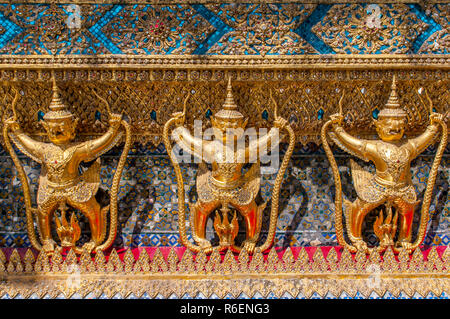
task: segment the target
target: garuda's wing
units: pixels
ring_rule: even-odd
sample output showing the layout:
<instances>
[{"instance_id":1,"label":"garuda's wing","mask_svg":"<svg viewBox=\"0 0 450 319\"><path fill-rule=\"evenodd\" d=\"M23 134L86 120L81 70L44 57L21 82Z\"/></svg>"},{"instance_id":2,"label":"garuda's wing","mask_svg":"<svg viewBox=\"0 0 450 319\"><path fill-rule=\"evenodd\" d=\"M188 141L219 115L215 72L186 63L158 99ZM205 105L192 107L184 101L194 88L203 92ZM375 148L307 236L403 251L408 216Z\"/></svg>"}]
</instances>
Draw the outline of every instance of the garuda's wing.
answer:
<instances>
[{"instance_id":1,"label":"garuda's wing","mask_svg":"<svg viewBox=\"0 0 450 319\"><path fill-rule=\"evenodd\" d=\"M82 177L83 180L88 183L97 184L97 186L100 182L100 175L101 163L99 158L97 158L97 159L87 170L83 172Z\"/></svg>"},{"instance_id":2,"label":"garuda's wing","mask_svg":"<svg viewBox=\"0 0 450 319\"><path fill-rule=\"evenodd\" d=\"M244 175L244 179L247 181L244 183L248 186L251 191L251 193L258 193L260 186L261 173L260 170L260 162L259 160L252 164L252 165Z\"/></svg>"},{"instance_id":3,"label":"garuda's wing","mask_svg":"<svg viewBox=\"0 0 450 319\"><path fill-rule=\"evenodd\" d=\"M367 162L370 161L366 158L365 158L359 154L356 153L345 146L337 137L334 132L330 132L328 133L331 140L340 148L344 151L358 158Z\"/></svg>"},{"instance_id":4,"label":"garuda's wing","mask_svg":"<svg viewBox=\"0 0 450 319\"><path fill-rule=\"evenodd\" d=\"M378 200L378 194L373 193L372 187L367 186L369 182L373 177L373 174L365 170L353 160L350 160L351 172L354 186L358 196L366 201L371 202L374 200ZM368 194L368 192L372 191L371 193L372 195ZM377 198L370 198L371 196Z\"/></svg>"},{"instance_id":5,"label":"garuda's wing","mask_svg":"<svg viewBox=\"0 0 450 319\"><path fill-rule=\"evenodd\" d=\"M254 163L253 163L246 173L244 175L246 180L250 180L249 181L260 177L261 173L260 172L260 162L259 160Z\"/></svg>"}]
</instances>

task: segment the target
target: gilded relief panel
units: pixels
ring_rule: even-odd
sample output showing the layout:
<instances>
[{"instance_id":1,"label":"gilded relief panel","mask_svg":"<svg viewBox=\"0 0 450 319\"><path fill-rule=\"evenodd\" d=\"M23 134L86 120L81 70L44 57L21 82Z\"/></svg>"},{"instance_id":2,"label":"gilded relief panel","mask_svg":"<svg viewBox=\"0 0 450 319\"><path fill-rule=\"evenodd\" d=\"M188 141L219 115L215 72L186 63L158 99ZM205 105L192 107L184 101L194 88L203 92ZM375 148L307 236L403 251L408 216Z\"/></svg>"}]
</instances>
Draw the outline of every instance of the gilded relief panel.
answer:
<instances>
[{"instance_id":1,"label":"gilded relief panel","mask_svg":"<svg viewBox=\"0 0 450 319\"><path fill-rule=\"evenodd\" d=\"M204 4L200 2L178 3L172 0L165 3L148 1L147 3L126 1L120 4L91 2L81 3L55 3L48 0L30 4L16 3L0 5L0 53L5 54L61 54L68 55L91 54L198 55L292 55L317 54L380 54L384 53L407 54L444 54L448 52L448 4L384 3L365 4L327 3L297 3L290 1L283 3L227 3L213 2Z\"/></svg>"},{"instance_id":2,"label":"gilded relief panel","mask_svg":"<svg viewBox=\"0 0 450 319\"><path fill-rule=\"evenodd\" d=\"M319 142L318 136L325 117L338 112L338 100L345 89L346 95L343 102L346 119L346 129L367 136L375 133L371 118L376 118L389 93L392 71L326 71L298 70L289 71L269 70L215 71L211 70L121 71L97 71L69 70L55 72L56 79L61 82L61 95L81 118L79 131L83 134L98 134L103 130L106 113L105 106L96 98L96 93L106 99L114 112L123 112L130 117L133 133L140 142L151 142L159 146L163 126L171 114L181 110L183 96L191 94L187 124L192 125L195 118L203 121L203 129L208 127L211 115L219 109L224 98L225 78L231 76L235 80L236 101L242 113L250 118L248 124L256 128L265 127L272 121L273 106L270 102L268 86L273 90L275 99L279 104L279 113L288 120L297 134L297 142ZM424 90L428 92L437 112L445 114L449 107L448 71L401 70L397 72L399 98L407 113L408 121L408 131L412 134L417 133L427 125L428 107L425 101ZM12 87L17 88L20 94L16 109L24 129L38 136L42 130L39 122L51 99L50 73L46 71L20 71L2 71L1 79L6 82L0 89L3 96L1 116L11 114L10 106L14 96Z\"/></svg>"},{"instance_id":3,"label":"gilded relief panel","mask_svg":"<svg viewBox=\"0 0 450 319\"><path fill-rule=\"evenodd\" d=\"M378 295L383 296L425 296L447 292L448 248L442 247L450 244L450 198L449 194L450 150L448 144L438 169L423 252L417 248L411 256L402 252L396 256L388 248L381 259L378 253L352 255L339 247L336 236L335 205L336 192L332 171L320 139L320 129L339 108L339 100L343 94L343 127L352 135L372 139L376 132L373 122L386 103L395 73L399 103L407 115L406 135L413 138L429 125L428 93L436 111L449 123L449 4L440 2L376 1L369 3L327 0L304 3L288 0L274 3L190 0L182 2L172 0L118 1L110 0L61 1L39 0L23 3L14 0L0 5L0 115L3 120L12 115L11 105L17 91L17 119L24 131L39 141L45 141L43 119L52 98L52 70L63 100L73 114L79 117L77 140L87 140L101 135L108 127L108 112L122 113L131 126L132 143L118 187L117 236L107 260L101 251L92 258L84 252L78 260L73 250L64 256L57 253L50 259L33 253L28 235L24 197L17 170L1 141L0 158L0 247L23 248L0 250L0 275L8 277L32 271L32 283L21 285L2 279L0 290L12 296L70 296L76 291L84 297L123 297L131 292L138 297L224 296L289 297ZM281 187L274 248L264 256L257 250L250 260L245 249L240 255L212 253L209 260L202 251L195 256L181 246L178 215L177 180L162 140L163 127L173 113L181 111L184 99L190 94L185 126L192 131L194 120L201 120L203 130L211 126L211 120L225 100L226 82L231 77L233 84L233 95L240 112L249 119L248 126L257 128L270 127L274 120L270 92L278 106L278 112L295 131L296 144ZM99 188L96 199L101 206L107 205L123 142L102 155ZM411 163L411 178L419 201L423 199L436 149L434 144ZM349 155L332 145L341 176L344 198L353 201L357 196L352 184ZM195 163L182 163L181 168L184 179L186 205L197 201L196 179L199 168ZM17 150L31 186L32 200L35 204L41 166ZM276 177L262 162L260 196L264 202L271 199ZM374 212L368 215L363 226L363 239L371 246L380 244L372 227L378 215ZM73 264L83 273L83 288L67 288L66 273ZM256 278L250 286L239 281L223 281L223 274L259 274L266 271L267 279ZM81 228L80 246L90 240L89 221L79 212L75 212ZM180 283L167 276L176 272L198 276L202 282ZM214 217L206 224L206 238L214 244L220 242L214 228ZM367 284L374 269L383 272L380 288L375 289ZM35 280L35 276L49 271L64 275L61 280ZM268 236L269 208L263 214L260 243ZM100 282L87 274L119 274L113 279ZM417 229L420 222L419 206L414 215L412 229ZM153 280L127 280L143 272ZM296 278L277 278L278 272L292 272ZM245 232L236 236L237 245L245 241ZM373 173L371 166L359 160L358 164ZM281 143L281 159L289 147ZM86 170L91 163L85 163L79 169ZM110 104L110 111L98 97Z\"/></svg>"}]
</instances>

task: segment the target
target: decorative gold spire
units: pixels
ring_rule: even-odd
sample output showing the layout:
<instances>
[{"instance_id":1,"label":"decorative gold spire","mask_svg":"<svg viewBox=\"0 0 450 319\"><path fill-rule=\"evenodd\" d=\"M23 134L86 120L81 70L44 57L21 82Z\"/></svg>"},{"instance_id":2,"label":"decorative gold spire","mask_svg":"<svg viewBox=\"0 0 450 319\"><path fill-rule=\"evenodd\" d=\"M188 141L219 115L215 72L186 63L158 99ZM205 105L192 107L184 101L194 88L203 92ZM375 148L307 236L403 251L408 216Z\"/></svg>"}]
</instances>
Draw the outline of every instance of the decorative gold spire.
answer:
<instances>
[{"instance_id":1,"label":"decorative gold spire","mask_svg":"<svg viewBox=\"0 0 450 319\"><path fill-rule=\"evenodd\" d=\"M391 89L391 92L387 102L384 108L380 112L378 116L401 117L403 117L407 115L405 111L401 108L398 97L396 84L396 77L394 73Z\"/></svg>"},{"instance_id":2,"label":"decorative gold spire","mask_svg":"<svg viewBox=\"0 0 450 319\"><path fill-rule=\"evenodd\" d=\"M225 101L221 110L215 114L215 118L220 120L223 121L233 122L241 120L243 120L244 117L242 113L241 113L237 110L238 108L234 100L232 92L231 77L228 79L227 92L227 93Z\"/></svg>"},{"instance_id":3,"label":"decorative gold spire","mask_svg":"<svg viewBox=\"0 0 450 319\"><path fill-rule=\"evenodd\" d=\"M69 111L67 107L62 100L60 94L59 89L56 83L55 77L53 71L52 73L52 80L53 84L52 89L52 99L49 106L50 111L45 114L44 116L44 120L62 120L68 118L73 117L73 114Z\"/></svg>"},{"instance_id":4,"label":"decorative gold spire","mask_svg":"<svg viewBox=\"0 0 450 319\"><path fill-rule=\"evenodd\" d=\"M228 110L232 110L237 109L237 105L235 104L234 99L232 92L231 77L228 80L227 89L227 93L225 101L223 105L223 108Z\"/></svg>"}]
</instances>

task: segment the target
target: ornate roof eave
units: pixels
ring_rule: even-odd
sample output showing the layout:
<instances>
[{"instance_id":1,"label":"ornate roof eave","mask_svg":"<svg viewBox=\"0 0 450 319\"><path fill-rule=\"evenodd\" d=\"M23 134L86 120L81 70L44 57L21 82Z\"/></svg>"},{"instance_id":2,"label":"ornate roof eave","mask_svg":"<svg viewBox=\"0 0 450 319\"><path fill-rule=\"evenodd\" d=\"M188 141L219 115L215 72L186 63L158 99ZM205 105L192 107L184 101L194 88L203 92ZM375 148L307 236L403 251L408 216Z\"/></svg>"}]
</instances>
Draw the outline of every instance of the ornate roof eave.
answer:
<instances>
[{"instance_id":1,"label":"ornate roof eave","mask_svg":"<svg viewBox=\"0 0 450 319\"><path fill-rule=\"evenodd\" d=\"M106 55L26 55L22 56L16 55L0 55L0 69L60 69L64 68L79 69L209 69L314 69L350 69L354 70L363 69L431 69L450 70L450 56L445 54L427 55L383 54L328 54L306 55L268 55L264 56L254 55L230 55L226 56L204 55L131 55L104 54Z\"/></svg>"}]
</instances>

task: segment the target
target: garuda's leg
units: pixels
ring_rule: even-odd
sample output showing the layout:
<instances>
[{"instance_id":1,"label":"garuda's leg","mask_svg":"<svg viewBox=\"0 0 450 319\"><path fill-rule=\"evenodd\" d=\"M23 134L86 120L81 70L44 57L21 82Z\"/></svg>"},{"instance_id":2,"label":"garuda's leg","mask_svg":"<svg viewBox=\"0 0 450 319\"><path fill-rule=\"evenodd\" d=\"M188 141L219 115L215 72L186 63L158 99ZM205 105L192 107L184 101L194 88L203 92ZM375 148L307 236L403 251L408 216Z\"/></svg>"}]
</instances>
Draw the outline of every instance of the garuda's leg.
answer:
<instances>
[{"instance_id":1,"label":"garuda's leg","mask_svg":"<svg viewBox=\"0 0 450 319\"><path fill-rule=\"evenodd\" d=\"M210 241L206 239L206 225L208 217L211 213L221 205L220 201L216 201L206 202L197 201L194 205L191 206L190 210L190 214L193 214L193 226L192 224L193 229L194 237L197 242L201 247L206 248L211 246Z\"/></svg>"},{"instance_id":2,"label":"garuda's leg","mask_svg":"<svg viewBox=\"0 0 450 319\"><path fill-rule=\"evenodd\" d=\"M232 204L242 215L244 219L246 227L246 239L242 245L250 252L254 252L253 251L259 238L262 222L262 214L265 207L267 203L258 206L254 200L250 204L243 206Z\"/></svg>"},{"instance_id":3,"label":"garuda's leg","mask_svg":"<svg viewBox=\"0 0 450 319\"><path fill-rule=\"evenodd\" d=\"M81 211L88 219L90 227L91 233L91 240L83 245L83 249L85 249L90 253L96 246L100 245L103 238L102 231L105 221L102 215L101 208L99 204L93 196L91 199L85 202L81 203L75 202L71 200L67 201L69 205Z\"/></svg>"},{"instance_id":4,"label":"garuda's leg","mask_svg":"<svg viewBox=\"0 0 450 319\"><path fill-rule=\"evenodd\" d=\"M55 200L48 200L48 201L38 206L38 210L37 215L38 225L44 252L49 253L53 253L56 244L51 235L51 227L50 225L53 214L59 205L59 201Z\"/></svg>"},{"instance_id":5,"label":"garuda's leg","mask_svg":"<svg viewBox=\"0 0 450 319\"><path fill-rule=\"evenodd\" d=\"M399 229L399 234L398 239L397 246L400 246L404 248L408 248L411 244L412 229L413 217L414 217L415 205L407 202L401 199L402 198L398 198L394 200L394 204L398 211L400 216Z\"/></svg>"},{"instance_id":6,"label":"garuda's leg","mask_svg":"<svg viewBox=\"0 0 450 319\"><path fill-rule=\"evenodd\" d=\"M356 248L363 251L368 249L367 244L363 241L362 236L362 226L365 216L371 211L380 205L380 203L370 203L363 200L358 197L354 202L350 204L348 208L350 209L347 222L351 226L346 228L351 232L348 235L351 241Z\"/></svg>"}]
</instances>

